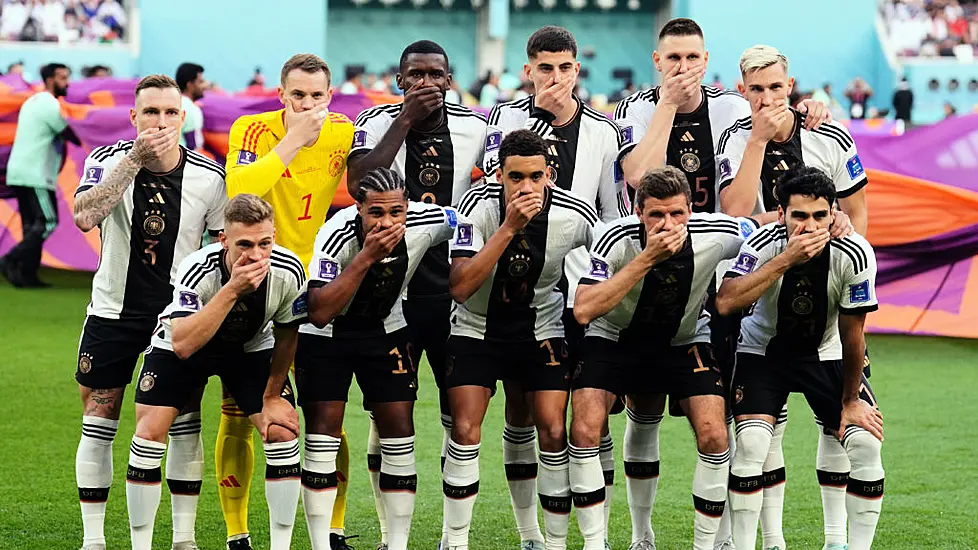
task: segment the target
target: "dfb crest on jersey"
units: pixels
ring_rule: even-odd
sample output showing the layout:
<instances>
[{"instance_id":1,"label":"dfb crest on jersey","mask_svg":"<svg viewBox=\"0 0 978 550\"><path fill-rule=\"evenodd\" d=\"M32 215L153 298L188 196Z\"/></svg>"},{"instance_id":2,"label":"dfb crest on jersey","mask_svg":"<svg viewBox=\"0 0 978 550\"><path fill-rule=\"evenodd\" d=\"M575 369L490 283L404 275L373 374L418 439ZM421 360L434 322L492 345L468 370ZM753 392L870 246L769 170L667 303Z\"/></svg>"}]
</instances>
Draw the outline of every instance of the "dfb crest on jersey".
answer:
<instances>
[{"instance_id":1,"label":"dfb crest on jersey","mask_svg":"<svg viewBox=\"0 0 978 550\"><path fill-rule=\"evenodd\" d=\"M698 150L687 150L680 156L680 163L683 170L689 173L693 173L700 169L701 163L700 159L697 154Z\"/></svg>"},{"instance_id":2,"label":"dfb crest on jersey","mask_svg":"<svg viewBox=\"0 0 978 550\"><path fill-rule=\"evenodd\" d=\"M155 373L151 372L146 372L141 378L138 386L139 390L145 393L150 391L154 386L156 377Z\"/></svg>"},{"instance_id":3,"label":"dfb crest on jersey","mask_svg":"<svg viewBox=\"0 0 978 550\"><path fill-rule=\"evenodd\" d=\"M799 295L793 299L791 306L792 310L795 314L807 316L811 314L814 308L813 300L808 295Z\"/></svg>"},{"instance_id":4,"label":"dfb crest on jersey","mask_svg":"<svg viewBox=\"0 0 978 550\"><path fill-rule=\"evenodd\" d=\"M92 356L87 353L82 353L79 357L78 365L78 369L80 373L85 374L89 373L92 368Z\"/></svg>"},{"instance_id":5,"label":"dfb crest on jersey","mask_svg":"<svg viewBox=\"0 0 978 550\"><path fill-rule=\"evenodd\" d=\"M514 277L524 277L529 271L531 266L530 257L529 255L517 253L510 258L510 264L508 270L509 274Z\"/></svg>"}]
</instances>

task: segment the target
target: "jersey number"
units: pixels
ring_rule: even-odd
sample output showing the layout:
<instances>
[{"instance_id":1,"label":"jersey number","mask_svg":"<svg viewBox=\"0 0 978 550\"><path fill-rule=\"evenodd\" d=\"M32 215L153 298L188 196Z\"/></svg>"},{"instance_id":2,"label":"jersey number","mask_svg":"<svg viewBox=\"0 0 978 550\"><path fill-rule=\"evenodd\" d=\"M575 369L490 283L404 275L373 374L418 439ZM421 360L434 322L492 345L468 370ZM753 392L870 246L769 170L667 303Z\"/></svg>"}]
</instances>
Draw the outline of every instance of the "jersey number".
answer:
<instances>
[{"instance_id":1,"label":"jersey number","mask_svg":"<svg viewBox=\"0 0 978 550\"><path fill-rule=\"evenodd\" d=\"M310 210L311 205L312 193L305 195L300 199L305 202L304 214L297 219L300 221L311 219Z\"/></svg>"},{"instance_id":2,"label":"jersey number","mask_svg":"<svg viewBox=\"0 0 978 550\"><path fill-rule=\"evenodd\" d=\"M551 344L549 340L545 340L538 346L542 349L546 349L549 354L550 360L545 366L559 366L562 364L557 359Z\"/></svg>"},{"instance_id":3,"label":"jersey number","mask_svg":"<svg viewBox=\"0 0 978 550\"><path fill-rule=\"evenodd\" d=\"M699 207L705 206L709 201L709 190L701 184L709 179L702 176L696 178L695 181L696 188L694 191L694 198L696 199L693 204ZM703 199L699 199L700 195Z\"/></svg>"},{"instance_id":4,"label":"jersey number","mask_svg":"<svg viewBox=\"0 0 978 550\"><path fill-rule=\"evenodd\" d=\"M689 349L688 354L693 355L697 363L697 367L693 369L693 373L703 372L709 370L709 368L704 366L699 351L698 346L694 345Z\"/></svg>"},{"instance_id":5,"label":"jersey number","mask_svg":"<svg viewBox=\"0 0 978 550\"><path fill-rule=\"evenodd\" d=\"M153 249L158 245L160 241L148 239L144 239L144 244L146 244L146 247L143 252L148 256L148 260L144 259L144 262L152 266L155 266L157 258L156 252Z\"/></svg>"}]
</instances>

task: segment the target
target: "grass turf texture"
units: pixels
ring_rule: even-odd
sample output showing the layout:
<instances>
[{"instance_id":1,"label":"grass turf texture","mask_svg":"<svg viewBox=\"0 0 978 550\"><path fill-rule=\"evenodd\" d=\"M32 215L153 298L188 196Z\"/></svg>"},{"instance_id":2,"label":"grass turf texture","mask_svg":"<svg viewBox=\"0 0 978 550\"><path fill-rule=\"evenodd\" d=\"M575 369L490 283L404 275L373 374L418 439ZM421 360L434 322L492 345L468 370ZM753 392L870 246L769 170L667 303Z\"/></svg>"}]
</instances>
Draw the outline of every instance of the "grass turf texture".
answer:
<instances>
[{"instance_id":1,"label":"grass turf texture","mask_svg":"<svg viewBox=\"0 0 978 550\"><path fill-rule=\"evenodd\" d=\"M5 412L0 431L0 549L78 549L82 535L74 473L74 456L80 433L80 406L74 372L79 334L92 281L89 274L47 271L41 275L56 286L44 291L20 291L0 284L0 367L3 373L0 397ZM978 384L978 342L944 339L872 336L873 384L886 418L884 464L887 474L886 495L875 547L883 549L961 549L978 547L975 510L978 506L978 478L975 461L978 438L974 422L978 412L974 391ZM814 472L816 433L807 404L797 395L790 401L790 421L784 443L788 476L784 524L788 544L795 549L822 547L820 500ZM659 549L690 547L692 538L691 476L696 460L693 437L684 420L667 417L661 432L661 475L653 519ZM410 548L434 549L440 534L442 506L439 455L442 436L435 388L427 365L423 365L416 414L419 488ZM519 548L501 461L502 400L496 397L487 416L481 458L482 480L471 535L473 549ZM346 531L361 536L352 542L358 550L374 548L379 535L365 461L367 422L356 387L352 389L346 422L351 444L352 469ZM209 384L202 413L206 469L197 522L197 541L204 550L224 548L225 531L215 491L213 448L219 416L219 383ZM129 547L124 475L134 422L131 388L114 448L115 475L107 512L106 529L109 549ZM630 542L630 529L621 460L624 414L613 418L617 468L610 540L613 548L624 550ZM257 456L251 503L250 526L256 549L268 548L267 508L264 500L263 457ZM170 548L170 499L165 488L156 525L154 548ZM293 548L309 548L301 505L297 515ZM582 542L572 521L569 548L581 548Z\"/></svg>"}]
</instances>

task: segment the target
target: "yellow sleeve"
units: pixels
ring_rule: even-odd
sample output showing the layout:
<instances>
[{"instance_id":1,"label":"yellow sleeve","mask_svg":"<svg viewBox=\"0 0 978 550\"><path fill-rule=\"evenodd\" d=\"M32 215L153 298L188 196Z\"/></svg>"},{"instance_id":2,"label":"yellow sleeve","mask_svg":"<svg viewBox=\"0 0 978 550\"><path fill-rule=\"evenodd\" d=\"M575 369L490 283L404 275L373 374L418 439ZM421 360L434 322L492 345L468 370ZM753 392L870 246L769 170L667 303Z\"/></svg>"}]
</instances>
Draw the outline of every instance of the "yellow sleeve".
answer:
<instances>
[{"instance_id":1,"label":"yellow sleeve","mask_svg":"<svg viewBox=\"0 0 978 550\"><path fill-rule=\"evenodd\" d=\"M248 116L244 116L235 121L230 131L226 161L226 184L229 197L245 193L255 194L260 197L266 195L279 180L286 167L276 152L267 147L268 140L262 138L262 134L268 132L266 125Z\"/></svg>"}]
</instances>

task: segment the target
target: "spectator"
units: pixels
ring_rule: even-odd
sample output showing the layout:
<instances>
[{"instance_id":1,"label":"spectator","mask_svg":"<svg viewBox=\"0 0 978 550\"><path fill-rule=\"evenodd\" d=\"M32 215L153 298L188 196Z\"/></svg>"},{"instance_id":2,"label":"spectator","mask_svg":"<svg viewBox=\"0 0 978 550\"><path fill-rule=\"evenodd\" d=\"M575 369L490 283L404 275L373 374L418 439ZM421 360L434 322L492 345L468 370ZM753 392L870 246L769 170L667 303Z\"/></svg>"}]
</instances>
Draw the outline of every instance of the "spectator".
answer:
<instances>
[{"instance_id":1,"label":"spectator","mask_svg":"<svg viewBox=\"0 0 978 550\"><path fill-rule=\"evenodd\" d=\"M956 116L957 111L955 107L949 102L945 102L943 107L945 120Z\"/></svg>"},{"instance_id":2,"label":"spectator","mask_svg":"<svg viewBox=\"0 0 978 550\"><path fill-rule=\"evenodd\" d=\"M40 0L35 5L31 16L36 20L40 22L40 30L44 41L49 42L55 42L59 41L65 30L65 20L66 10L63 0Z\"/></svg>"},{"instance_id":3,"label":"spectator","mask_svg":"<svg viewBox=\"0 0 978 550\"><path fill-rule=\"evenodd\" d=\"M873 93L872 88L860 77L856 77L850 84L846 90L845 95L850 101L850 115L852 119L861 119L865 118L867 104Z\"/></svg>"},{"instance_id":4,"label":"spectator","mask_svg":"<svg viewBox=\"0 0 978 550\"><path fill-rule=\"evenodd\" d=\"M4 3L0 12L0 39L5 40L17 41L21 39L21 36L30 18L31 11L25 0L11 0L10 2Z\"/></svg>"},{"instance_id":5,"label":"spectator","mask_svg":"<svg viewBox=\"0 0 978 550\"><path fill-rule=\"evenodd\" d=\"M360 93L363 88L363 83L362 81L363 71L347 69L347 79L341 86L339 90L339 94L350 95Z\"/></svg>"},{"instance_id":6,"label":"spectator","mask_svg":"<svg viewBox=\"0 0 978 550\"><path fill-rule=\"evenodd\" d=\"M94 65L89 67L85 67L81 70L83 78L97 78L112 77L112 69L104 65Z\"/></svg>"},{"instance_id":7,"label":"spectator","mask_svg":"<svg viewBox=\"0 0 978 550\"><path fill-rule=\"evenodd\" d=\"M711 87L720 90L724 90L725 88L721 80L719 73L715 73L713 78L713 82L711 83Z\"/></svg>"},{"instance_id":8,"label":"spectator","mask_svg":"<svg viewBox=\"0 0 978 550\"><path fill-rule=\"evenodd\" d=\"M204 97L204 90L209 86L204 77L204 67L194 63L183 63L178 68L175 75L175 79L181 91L181 106L185 113L185 118L180 138L180 145L192 150L202 151L204 143L203 136L204 119L202 109L194 103Z\"/></svg>"},{"instance_id":9,"label":"spectator","mask_svg":"<svg viewBox=\"0 0 978 550\"><path fill-rule=\"evenodd\" d=\"M18 74L23 76L23 61L16 61L8 66L6 74Z\"/></svg>"},{"instance_id":10,"label":"spectator","mask_svg":"<svg viewBox=\"0 0 978 550\"><path fill-rule=\"evenodd\" d=\"M617 103L635 93L636 89L635 85L631 80L627 80L624 87L620 90L615 92L611 95L609 99L610 103Z\"/></svg>"},{"instance_id":11,"label":"spectator","mask_svg":"<svg viewBox=\"0 0 978 550\"><path fill-rule=\"evenodd\" d=\"M500 77L490 72L487 81L481 88L479 96L479 106L486 108L491 108L496 104L500 94L499 83Z\"/></svg>"},{"instance_id":12,"label":"spectator","mask_svg":"<svg viewBox=\"0 0 978 550\"><path fill-rule=\"evenodd\" d=\"M833 96L831 83L824 83L822 88L815 90L812 94L812 99L821 102L827 106L833 118L837 120L846 118L846 113L839 101Z\"/></svg>"},{"instance_id":13,"label":"spectator","mask_svg":"<svg viewBox=\"0 0 978 550\"><path fill-rule=\"evenodd\" d=\"M260 67L256 67L252 78L247 85L250 87L254 87L256 86L263 89L264 87L265 81Z\"/></svg>"},{"instance_id":14,"label":"spectator","mask_svg":"<svg viewBox=\"0 0 978 550\"><path fill-rule=\"evenodd\" d=\"M458 81L453 79L450 89L445 93L445 103L461 105L463 103L462 99L465 92L462 90Z\"/></svg>"},{"instance_id":15,"label":"spectator","mask_svg":"<svg viewBox=\"0 0 978 550\"><path fill-rule=\"evenodd\" d=\"M906 77L903 77L898 85L893 97L893 106L895 114L895 118L902 126L909 127L911 124L914 94Z\"/></svg>"},{"instance_id":16,"label":"spectator","mask_svg":"<svg viewBox=\"0 0 978 550\"><path fill-rule=\"evenodd\" d=\"M23 240L0 259L0 271L15 287L40 287L49 286L38 279L37 272L40 265L43 243L58 224L56 189L56 180L64 158L65 132L67 125L61 113L58 98L66 96L70 72L67 66L55 63L46 65L40 71L45 90L32 95L20 108L13 145L7 167L7 185L15 191L23 227Z\"/></svg>"},{"instance_id":17,"label":"spectator","mask_svg":"<svg viewBox=\"0 0 978 550\"><path fill-rule=\"evenodd\" d=\"M392 94L392 75L388 72L384 72L375 81L371 87L371 91L387 94Z\"/></svg>"}]
</instances>

